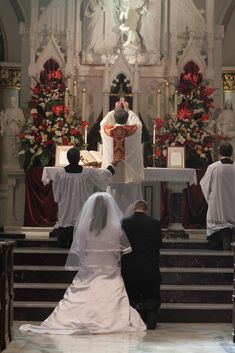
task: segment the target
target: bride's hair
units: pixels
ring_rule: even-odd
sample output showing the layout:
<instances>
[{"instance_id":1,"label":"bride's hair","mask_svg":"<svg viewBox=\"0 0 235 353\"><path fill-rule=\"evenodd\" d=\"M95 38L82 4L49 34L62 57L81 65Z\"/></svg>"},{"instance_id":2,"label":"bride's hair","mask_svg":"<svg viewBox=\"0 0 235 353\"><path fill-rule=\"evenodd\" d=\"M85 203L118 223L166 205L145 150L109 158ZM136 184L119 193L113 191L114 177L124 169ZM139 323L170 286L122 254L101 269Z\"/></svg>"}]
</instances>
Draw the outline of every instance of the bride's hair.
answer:
<instances>
[{"instance_id":1,"label":"bride's hair","mask_svg":"<svg viewBox=\"0 0 235 353\"><path fill-rule=\"evenodd\" d=\"M105 201L105 200L102 195L98 195L95 200L93 208L92 217L89 229L90 231L94 231L96 234L97 235L104 229L107 223L107 212L108 214L107 204Z\"/></svg>"}]
</instances>

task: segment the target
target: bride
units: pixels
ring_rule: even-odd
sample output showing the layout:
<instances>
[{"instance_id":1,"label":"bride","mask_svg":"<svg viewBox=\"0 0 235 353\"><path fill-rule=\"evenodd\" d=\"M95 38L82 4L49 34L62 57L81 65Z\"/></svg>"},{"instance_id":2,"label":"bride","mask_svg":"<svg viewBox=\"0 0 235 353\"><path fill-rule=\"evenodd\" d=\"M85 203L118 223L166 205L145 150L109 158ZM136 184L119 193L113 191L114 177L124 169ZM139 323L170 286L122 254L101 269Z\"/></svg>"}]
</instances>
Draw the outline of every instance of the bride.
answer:
<instances>
[{"instance_id":1,"label":"bride","mask_svg":"<svg viewBox=\"0 0 235 353\"><path fill-rule=\"evenodd\" d=\"M70 270L78 270L72 283L66 291L63 298L58 304L50 316L38 326L27 324L21 326L19 330L43 333L61 334L90 333L131 332L146 330L146 326L137 312L130 306L123 280L120 273L120 262L121 256L131 251L131 247L127 238L121 227L121 222L122 214L111 195L104 193L95 193L89 197L82 209L75 226L73 242L67 259L65 267Z\"/></svg>"}]
</instances>

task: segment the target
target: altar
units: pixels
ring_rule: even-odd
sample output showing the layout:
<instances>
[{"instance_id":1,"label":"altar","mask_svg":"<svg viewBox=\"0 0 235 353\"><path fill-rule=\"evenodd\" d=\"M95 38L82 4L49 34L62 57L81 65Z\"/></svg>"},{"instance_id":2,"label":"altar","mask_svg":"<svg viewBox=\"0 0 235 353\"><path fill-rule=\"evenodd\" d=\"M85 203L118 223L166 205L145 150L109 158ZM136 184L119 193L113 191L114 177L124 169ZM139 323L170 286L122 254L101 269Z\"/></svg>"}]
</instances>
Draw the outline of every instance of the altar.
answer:
<instances>
[{"instance_id":1,"label":"altar","mask_svg":"<svg viewBox=\"0 0 235 353\"><path fill-rule=\"evenodd\" d=\"M150 215L158 219L163 219L162 210L165 196L163 191L167 189L167 194L169 198L170 207L167 206L169 214L168 232L173 232L184 233L184 228L181 222L186 220L186 224L191 224L193 220L190 220L193 206L188 204L188 200L189 195L193 194L194 202L198 198L197 208L196 213L206 205L198 185L198 180L202 175L194 169L187 168L183 169L163 168L145 168L144 173L144 181L142 182L143 198L148 202ZM46 167L42 168L38 167L28 172L26 180L28 182L26 199L25 220L25 225L38 226L53 226L56 221L56 204L54 203L51 185L56 173L64 169L60 167ZM35 185L37 188L37 199L33 198L36 194L34 190ZM31 218L35 211L38 216ZM48 209L52 214L49 218ZM183 199L184 209L181 206ZM205 209L202 216L205 218ZM41 213L43 217L38 217ZM44 217L47 214L47 218ZM184 193L182 193L184 188Z\"/></svg>"}]
</instances>

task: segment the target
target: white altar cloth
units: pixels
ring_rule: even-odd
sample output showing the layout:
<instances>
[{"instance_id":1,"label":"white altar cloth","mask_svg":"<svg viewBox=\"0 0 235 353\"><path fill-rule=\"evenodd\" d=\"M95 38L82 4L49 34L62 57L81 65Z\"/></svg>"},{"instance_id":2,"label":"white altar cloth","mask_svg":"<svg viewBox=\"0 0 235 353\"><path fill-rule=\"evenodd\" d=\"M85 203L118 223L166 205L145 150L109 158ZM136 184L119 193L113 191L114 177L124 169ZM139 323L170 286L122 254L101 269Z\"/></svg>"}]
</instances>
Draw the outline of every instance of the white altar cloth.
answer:
<instances>
[{"instance_id":1,"label":"white altar cloth","mask_svg":"<svg viewBox=\"0 0 235 353\"><path fill-rule=\"evenodd\" d=\"M180 169L168 168L155 168L150 167L144 169L144 181L146 182L151 181L155 181L159 182L163 181L168 182L176 182L193 184L197 185L197 177L195 169L189 168ZM44 185L48 184L52 179L52 182L57 171L62 171L64 167L43 167L42 181Z\"/></svg>"},{"instance_id":2,"label":"white altar cloth","mask_svg":"<svg viewBox=\"0 0 235 353\"><path fill-rule=\"evenodd\" d=\"M44 185L47 185L49 182L54 180L55 174L59 171L63 171L64 169L64 167L44 167L43 170L42 177L42 181Z\"/></svg>"},{"instance_id":3,"label":"white altar cloth","mask_svg":"<svg viewBox=\"0 0 235 353\"><path fill-rule=\"evenodd\" d=\"M152 181L163 182L184 183L189 183L190 185L195 184L196 186L197 182L197 177L195 169L189 168L178 169L170 168L160 168L148 167L150 168L145 168L144 173L144 180L145 182Z\"/></svg>"}]
</instances>

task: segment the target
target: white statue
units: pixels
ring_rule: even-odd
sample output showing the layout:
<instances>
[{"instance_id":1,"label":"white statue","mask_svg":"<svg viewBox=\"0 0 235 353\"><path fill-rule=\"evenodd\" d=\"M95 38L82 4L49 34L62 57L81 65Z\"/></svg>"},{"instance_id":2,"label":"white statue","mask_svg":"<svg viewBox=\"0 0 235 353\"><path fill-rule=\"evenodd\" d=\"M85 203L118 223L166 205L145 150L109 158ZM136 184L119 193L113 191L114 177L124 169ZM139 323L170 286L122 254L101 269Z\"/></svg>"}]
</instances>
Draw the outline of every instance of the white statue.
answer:
<instances>
[{"instance_id":1,"label":"white statue","mask_svg":"<svg viewBox=\"0 0 235 353\"><path fill-rule=\"evenodd\" d=\"M121 22L127 20L128 16L128 13L130 8L131 0L115 0L115 4L117 9L118 9L119 15L119 19Z\"/></svg>"},{"instance_id":2,"label":"white statue","mask_svg":"<svg viewBox=\"0 0 235 353\"><path fill-rule=\"evenodd\" d=\"M147 53L155 55L156 57L160 55L160 34L158 28L159 17L160 19L158 12L158 0L148 0L141 10L141 17L140 34L142 38L144 48Z\"/></svg>"},{"instance_id":3,"label":"white statue","mask_svg":"<svg viewBox=\"0 0 235 353\"><path fill-rule=\"evenodd\" d=\"M1 133L3 137L3 141L4 153L3 157L4 159L4 164L13 165L18 164L17 154L19 150L19 146L20 142L18 136L22 126L25 121L24 114L21 108L18 107L17 97L11 96L10 100L11 104L11 107L7 108L4 115L2 122L1 129Z\"/></svg>"},{"instance_id":4,"label":"white statue","mask_svg":"<svg viewBox=\"0 0 235 353\"><path fill-rule=\"evenodd\" d=\"M115 21L114 6L113 1L107 0L88 0L88 1L85 7L85 13L83 34L84 36L84 43L83 48L88 56L90 51L95 54L112 53L117 44L118 36L115 29L117 25Z\"/></svg>"},{"instance_id":5,"label":"white statue","mask_svg":"<svg viewBox=\"0 0 235 353\"><path fill-rule=\"evenodd\" d=\"M219 115L217 122L217 133L222 136L229 139L233 139L235 136L235 113L233 110L232 102L229 100L228 99L225 103L225 107L224 109Z\"/></svg>"}]
</instances>

